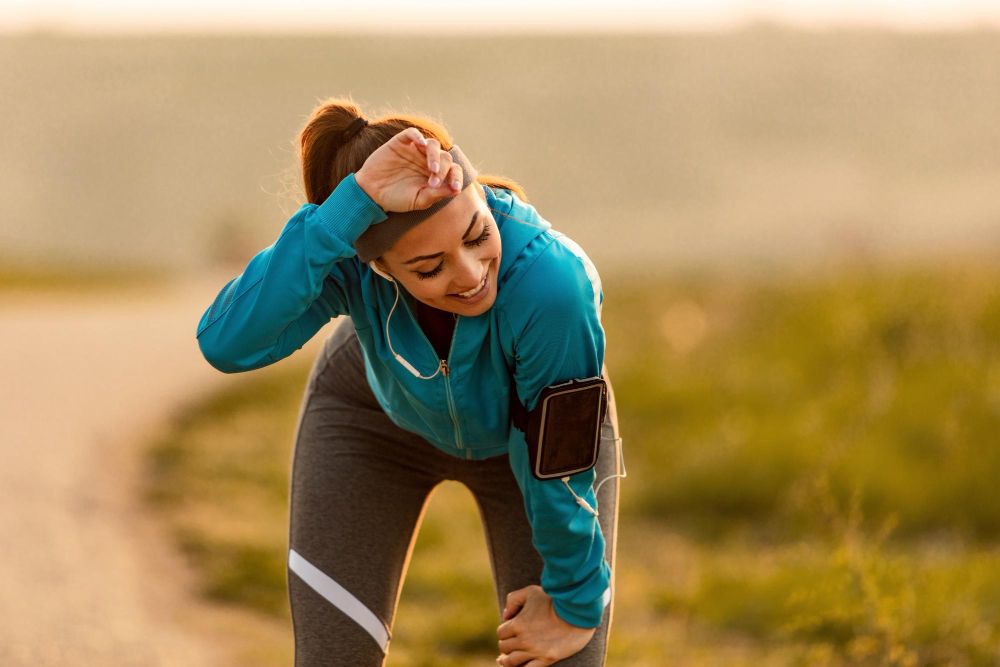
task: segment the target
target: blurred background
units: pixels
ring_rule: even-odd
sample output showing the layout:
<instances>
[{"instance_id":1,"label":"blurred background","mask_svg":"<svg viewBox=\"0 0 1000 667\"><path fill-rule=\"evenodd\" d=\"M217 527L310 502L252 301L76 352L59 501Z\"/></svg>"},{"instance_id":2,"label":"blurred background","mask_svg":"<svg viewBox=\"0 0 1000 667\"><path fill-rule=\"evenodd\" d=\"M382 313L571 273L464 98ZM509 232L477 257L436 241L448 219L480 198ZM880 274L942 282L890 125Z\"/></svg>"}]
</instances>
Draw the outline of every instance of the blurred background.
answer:
<instances>
[{"instance_id":1,"label":"blurred background","mask_svg":"<svg viewBox=\"0 0 1000 667\"><path fill-rule=\"evenodd\" d=\"M319 99L351 95L370 119L392 111L426 115L444 124L480 172L518 180L541 215L584 247L602 275L608 370L614 384L628 478L621 481L615 601L608 665L995 665L1000 657L1000 301L1000 6L993 2L871 1L550 2L448 7L291 2L276 5L205 0L199 3L49 2L4 6L0 22L0 318L4 332L0 389L0 560L10 580L0 583L0 664L289 665L293 640L285 589L288 475L293 437L307 372L334 320L300 351L269 368L229 377L200 358L195 325L223 285L274 239L304 200L293 138ZM436 489L419 534L395 620L389 665L493 665L499 619L479 517L465 487L447 482Z\"/></svg>"}]
</instances>

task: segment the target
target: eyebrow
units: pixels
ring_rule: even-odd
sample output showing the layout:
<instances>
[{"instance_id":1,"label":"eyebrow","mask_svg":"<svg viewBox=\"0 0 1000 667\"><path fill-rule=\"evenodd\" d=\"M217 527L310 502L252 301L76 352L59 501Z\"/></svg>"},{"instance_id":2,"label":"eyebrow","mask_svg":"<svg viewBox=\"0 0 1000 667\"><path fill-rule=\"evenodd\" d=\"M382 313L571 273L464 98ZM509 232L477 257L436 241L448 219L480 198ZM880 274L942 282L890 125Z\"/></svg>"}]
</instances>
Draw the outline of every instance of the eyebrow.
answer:
<instances>
[{"instance_id":1,"label":"eyebrow","mask_svg":"<svg viewBox=\"0 0 1000 667\"><path fill-rule=\"evenodd\" d=\"M438 257L444 254L442 251L434 254L418 256L403 262L404 265L413 263L424 260ZM473 215L470 224L462 238L464 240L467 238L479 214L479 209Z\"/></svg>"}]
</instances>

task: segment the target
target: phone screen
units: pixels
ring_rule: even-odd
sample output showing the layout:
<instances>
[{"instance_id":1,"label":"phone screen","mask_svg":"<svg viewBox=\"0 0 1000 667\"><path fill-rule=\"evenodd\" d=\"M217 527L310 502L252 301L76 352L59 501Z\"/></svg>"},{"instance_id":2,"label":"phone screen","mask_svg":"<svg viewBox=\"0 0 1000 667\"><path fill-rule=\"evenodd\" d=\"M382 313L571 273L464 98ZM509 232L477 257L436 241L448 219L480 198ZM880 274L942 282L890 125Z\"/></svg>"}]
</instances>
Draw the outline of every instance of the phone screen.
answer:
<instances>
[{"instance_id":1,"label":"phone screen","mask_svg":"<svg viewBox=\"0 0 1000 667\"><path fill-rule=\"evenodd\" d=\"M540 474L547 475L586 467L595 463L599 432L598 421L602 395L602 385L593 385L585 388L562 392L549 398L546 405L545 418L541 435Z\"/></svg>"}]
</instances>

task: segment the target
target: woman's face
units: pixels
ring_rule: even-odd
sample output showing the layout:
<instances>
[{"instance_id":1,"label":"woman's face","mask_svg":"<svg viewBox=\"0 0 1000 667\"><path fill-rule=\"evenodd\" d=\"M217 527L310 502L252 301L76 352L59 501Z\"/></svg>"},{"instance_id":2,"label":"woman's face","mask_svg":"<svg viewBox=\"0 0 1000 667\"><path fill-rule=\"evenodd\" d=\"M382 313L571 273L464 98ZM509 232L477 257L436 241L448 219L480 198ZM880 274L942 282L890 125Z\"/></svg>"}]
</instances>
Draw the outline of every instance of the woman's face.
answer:
<instances>
[{"instance_id":1,"label":"woman's face","mask_svg":"<svg viewBox=\"0 0 1000 667\"><path fill-rule=\"evenodd\" d=\"M481 314L492 306L496 297L496 281L501 255L501 243L494 219L486 203L482 187L474 181L436 213L409 230L376 261L381 268L389 273L418 300L434 308L469 316ZM469 299L461 298L457 294L475 290L485 277L486 285Z\"/></svg>"}]
</instances>

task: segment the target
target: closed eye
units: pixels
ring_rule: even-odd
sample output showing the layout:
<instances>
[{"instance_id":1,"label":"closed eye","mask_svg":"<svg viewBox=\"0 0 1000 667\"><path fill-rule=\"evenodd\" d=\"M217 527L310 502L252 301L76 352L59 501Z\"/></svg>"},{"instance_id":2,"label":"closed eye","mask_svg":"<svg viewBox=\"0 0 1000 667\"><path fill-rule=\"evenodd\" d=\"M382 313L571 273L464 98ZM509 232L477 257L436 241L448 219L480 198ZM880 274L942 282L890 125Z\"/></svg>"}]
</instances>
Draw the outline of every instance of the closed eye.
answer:
<instances>
[{"instance_id":1,"label":"closed eye","mask_svg":"<svg viewBox=\"0 0 1000 667\"><path fill-rule=\"evenodd\" d=\"M481 235L477 238L471 241L466 242L464 245L471 247L477 246L483 243L491 235L490 226L488 223L484 225L484 229ZM418 275L418 279L422 280L436 276L441 270L443 266L443 262L429 272L414 271Z\"/></svg>"}]
</instances>

